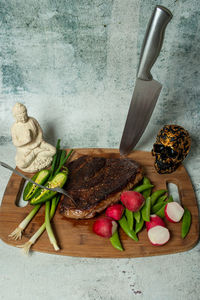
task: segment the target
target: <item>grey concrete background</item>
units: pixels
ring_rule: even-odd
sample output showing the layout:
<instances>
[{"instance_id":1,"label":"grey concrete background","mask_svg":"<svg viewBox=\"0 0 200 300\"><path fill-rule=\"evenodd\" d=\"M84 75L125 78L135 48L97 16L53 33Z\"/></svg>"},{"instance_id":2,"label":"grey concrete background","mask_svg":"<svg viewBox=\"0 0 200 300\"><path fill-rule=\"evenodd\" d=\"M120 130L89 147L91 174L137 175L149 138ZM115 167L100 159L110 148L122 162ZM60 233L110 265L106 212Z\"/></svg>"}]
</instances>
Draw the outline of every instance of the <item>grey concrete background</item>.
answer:
<instances>
[{"instance_id":1,"label":"grey concrete background","mask_svg":"<svg viewBox=\"0 0 200 300\"><path fill-rule=\"evenodd\" d=\"M173 1L133 0L81 0L57 1L45 0L41 1L33 0L24 1L0 0L0 159L14 166L15 149L11 143L10 128L13 122L11 111L13 105L19 100L27 106L29 114L37 119L43 129L46 140L53 144L61 137L63 147L101 147L118 148L134 86L135 77L141 46L148 20L155 5L162 4L169 8L174 16L167 28L162 51L152 71L154 78L163 83L163 89L148 127L136 148L150 151L158 130L165 124L175 123L184 127L188 130L192 138L192 147L189 155L184 163L190 175L199 203L200 199L199 169L200 165L199 153L200 97L200 8L198 0ZM188 252L166 256L131 259L95 259L75 258L36 253L27 258L18 249L9 246L0 241L0 298L8 300L13 299L51 299L55 298L75 300L122 299L129 300L134 299L200 299L199 294L200 244ZM1 169L0 178L0 198L1 200L10 175L7 170Z\"/></svg>"}]
</instances>

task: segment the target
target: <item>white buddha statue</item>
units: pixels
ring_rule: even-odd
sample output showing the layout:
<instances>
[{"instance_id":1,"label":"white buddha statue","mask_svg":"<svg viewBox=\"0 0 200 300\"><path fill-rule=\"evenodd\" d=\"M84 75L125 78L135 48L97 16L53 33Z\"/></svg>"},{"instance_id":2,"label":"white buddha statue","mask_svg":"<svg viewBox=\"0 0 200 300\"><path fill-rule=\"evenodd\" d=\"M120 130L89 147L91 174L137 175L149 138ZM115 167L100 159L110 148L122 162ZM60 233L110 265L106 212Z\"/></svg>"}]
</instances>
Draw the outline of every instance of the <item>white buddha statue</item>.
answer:
<instances>
[{"instance_id":1,"label":"white buddha statue","mask_svg":"<svg viewBox=\"0 0 200 300\"><path fill-rule=\"evenodd\" d=\"M12 112L14 117L16 121L11 128L12 140L17 149L16 157L15 158L17 167L23 171L33 173L47 167L51 164L53 156L56 152L56 148L51 145L47 143L43 140L43 135L42 130L37 120L33 118L28 116L26 107L20 103L16 103L13 108Z\"/></svg>"}]
</instances>

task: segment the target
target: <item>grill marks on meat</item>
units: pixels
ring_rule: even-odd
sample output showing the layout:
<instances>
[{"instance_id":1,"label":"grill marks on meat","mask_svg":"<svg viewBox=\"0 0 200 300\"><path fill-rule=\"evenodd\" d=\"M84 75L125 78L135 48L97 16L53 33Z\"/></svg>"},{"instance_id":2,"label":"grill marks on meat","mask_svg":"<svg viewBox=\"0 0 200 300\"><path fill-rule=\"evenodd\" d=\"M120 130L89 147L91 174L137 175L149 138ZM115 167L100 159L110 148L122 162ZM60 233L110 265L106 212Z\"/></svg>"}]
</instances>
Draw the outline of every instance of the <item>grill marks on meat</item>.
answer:
<instances>
[{"instance_id":1,"label":"grill marks on meat","mask_svg":"<svg viewBox=\"0 0 200 300\"><path fill-rule=\"evenodd\" d=\"M137 163L130 159L121 159L98 157L82 156L68 164L69 174L69 178L66 187L66 189L70 196L75 200L77 207L75 207L69 197L65 196L62 196L60 208L60 213L65 216L71 218L92 218L96 213L101 211L111 204L119 201L121 192L125 189L130 189L142 179L142 173L141 169Z\"/></svg>"}]
</instances>

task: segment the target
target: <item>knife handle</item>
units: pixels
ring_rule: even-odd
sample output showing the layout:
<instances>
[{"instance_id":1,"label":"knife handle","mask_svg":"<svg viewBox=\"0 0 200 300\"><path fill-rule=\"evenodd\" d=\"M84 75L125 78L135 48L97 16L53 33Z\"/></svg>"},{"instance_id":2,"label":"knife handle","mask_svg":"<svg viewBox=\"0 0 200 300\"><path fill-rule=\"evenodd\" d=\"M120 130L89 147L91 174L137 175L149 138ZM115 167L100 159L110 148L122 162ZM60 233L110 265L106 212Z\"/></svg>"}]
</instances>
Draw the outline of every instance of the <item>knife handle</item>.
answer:
<instances>
[{"instance_id":1,"label":"knife handle","mask_svg":"<svg viewBox=\"0 0 200 300\"><path fill-rule=\"evenodd\" d=\"M171 12L166 8L158 5L155 9L149 22L146 33L143 43L140 59L137 75L137 77L143 80L152 80L152 76L150 72L152 67L156 60L160 52L162 45L164 37L164 32L167 25L172 18L173 16Z\"/></svg>"}]
</instances>

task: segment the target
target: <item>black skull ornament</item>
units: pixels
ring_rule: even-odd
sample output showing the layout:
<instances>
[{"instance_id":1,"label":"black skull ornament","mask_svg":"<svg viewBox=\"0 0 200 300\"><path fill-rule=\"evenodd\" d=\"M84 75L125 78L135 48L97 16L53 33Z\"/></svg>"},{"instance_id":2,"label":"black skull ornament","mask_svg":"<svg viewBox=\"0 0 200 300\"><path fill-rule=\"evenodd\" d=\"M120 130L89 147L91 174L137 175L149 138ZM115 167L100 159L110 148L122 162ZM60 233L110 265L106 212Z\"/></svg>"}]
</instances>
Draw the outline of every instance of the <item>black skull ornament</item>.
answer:
<instances>
[{"instance_id":1,"label":"black skull ornament","mask_svg":"<svg viewBox=\"0 0 200 300\"><path fill-rule=\"evenodd\" d=\"M183 127L176 125L165 125L159 132L157 136L156 141L153 146L152 155L155 156L155 163L154 163L156 171L161 174L170 173L174 172L186 157L190 149L191 144L191 140L189 135L187 131Z\"/></svg>"}]
</instances>

